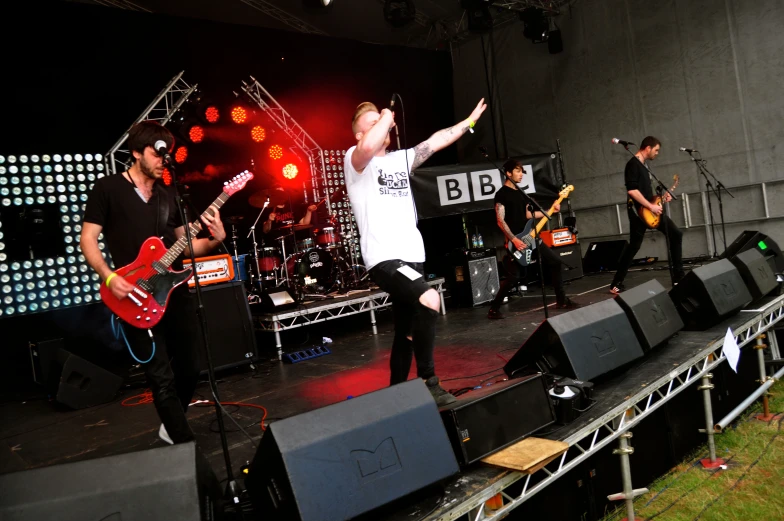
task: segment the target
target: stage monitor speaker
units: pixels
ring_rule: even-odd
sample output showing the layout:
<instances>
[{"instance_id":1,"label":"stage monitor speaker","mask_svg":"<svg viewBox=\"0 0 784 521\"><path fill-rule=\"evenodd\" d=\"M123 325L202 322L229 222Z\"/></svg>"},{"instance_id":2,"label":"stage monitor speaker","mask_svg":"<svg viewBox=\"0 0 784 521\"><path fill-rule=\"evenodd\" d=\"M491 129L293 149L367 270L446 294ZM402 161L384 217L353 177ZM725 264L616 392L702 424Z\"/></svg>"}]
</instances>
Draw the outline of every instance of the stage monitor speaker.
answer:
<instances>
[{"instance_id":1,"label":"stage monitor speaker","mask_svg":"<svg viewBox=\"0 0 784 521\"><path fill-rule=\"evenodd\" d=\"M738 270L750 293L753 299L756 300L770 293L777 288L779 284L776 279L776 276L768 260L756 248L752 248L735 255L729 259Z\"/></svg>"},{"instance_id":2,"label":"stage monitor speaker","mask_svg":"<svg viewBox=\"0 0 784 521\"><path fill-rule=\"evenodd\" d=\"M728 259L722 259L689 271L669 293L687 328L695 330L704 330L720 322L725 318L737 312L752 301L751 295L739 272Z\"/></svg>"},{"instance_id":3,"label":"stage monitor speaker","mask_svg":"<svg viewBox=\"0 0 784 521\"><path fill-rule=\"evenodd\" d=\"M577 243L569 245L552 247L551 250L555 253L562 262L561 266L562 278L564 282L577 279L583 277L583 265L580 244ZM545 263L544 268L544 273L545 281L549 283L551 278L549 265Z\"/></svg>"},{"instance_id":4,"label":"stage monitor speaker","mask_svg":"<svg viewBox=\"0 0 784 521\"><path fill-rule=\"evenodd\" d=\"M213 363L216 370L233 367L245 363L249 363L258 355L254 328L243 281L233 281L201 287ZM204 354L203 343L198 321L194 320L195 338L198 343L201 360L201 369L203 373L207 371L206 359Z\"/></svg>"},{"instance_id":5,"label":"stage monitor speaker","mask_svg":"<svg viewBox=\"0 0 784 521\"><path fill-rule=\"evenodd\" d=\"M470 392L456 402L441 409L441 416L454 451L461 465L467 465L508 446L555 422L555 413L542 375L533 375L525 378L515 379L478 390Z\"/></svg>"},{"instance_id":6,"label":"stage monitor speaker","mask_svg":"<svg viewBox=\"0 0 784 521\"><path fill-rule=\"evenodd\" d=\"M216 519L213 511L220 503L221 495L217 480L205 459L197 453L195 443L186 443L102 458L51 466L7 474L0 476L0 519L7 521L34 521L47 520L70 521L99 520L135 521L208 520Z\"/></svg>"},{"instance_id":7,"label":"stage monitor speaker","mask_svg":"<svg viewBox=\"0 0 784 521\"><path fill-rule=\"evenodd\" d=\"M621 293L616 297L616 301L626 313L644 351L647 351L661 345L683 328L684 324L675 306L665 288L656 280L652 280Z\"/></svg>"},{"instance_id":8,"label":"stage monitor speaker","mask_svg":"<svg viewBox=\"0 0 784 521\"><path fill-rule=\"evenodd\" d=\"M610 240L612 241L593 242L589 243L583 262L583 271L586 273L617 270L619 261L624 249L628 244L628 240Z\"/></svg>"},{"instance_id":9,"label":"stage monitor speaker","mask_svg":"<svg viewBox=\"0 0 784 521\"><path fill-rule=\"evenodd\" d=\"M609 299L547 319L532 334L504 367L504 371L511 377L536 370L586 381L591 380L643 356L642 348L625 313L613 299Z\"/></svg>"},{"instance_id":10,"label":"stage monitor speaker","mask_svg":"<svg viewBox=\"0 0 784 521\"><path fill-rule=\"evenodd\" d=\"M403 497L455 474L459 469L433 398L420 378L403 383L306 413L271 423L263 436L245 482L255 507L269 519L313 521L349 519Z\"/></svg>"},{"instance_id":11,"label":"stage monitor speaker","mask_svg":"<svg viewBox=\"0 0 784 521\"><path fill-rule=\"evenodd\" d=\"M734 256L750 249L755 249L768 259L772 264L773 273L784 273L784 255L776 242L768 236L760 232L753 230L746 230L739 235L726 249L719 257L730 259Z\"/></svg>"},{"instance_id":12,"label":"stage monitor speaker","mask_svg":"<svg viewBox=\"0 0 784 521\"><path fill-rule=\"evenodd\" d=\"M453 297L463 305L474 306L491 301L497 293L500 287L497 261L494 248L468 250L464 249L455 250L449 257L454 272L450 276L450 290Z\"/></svg>"}]
</instances>

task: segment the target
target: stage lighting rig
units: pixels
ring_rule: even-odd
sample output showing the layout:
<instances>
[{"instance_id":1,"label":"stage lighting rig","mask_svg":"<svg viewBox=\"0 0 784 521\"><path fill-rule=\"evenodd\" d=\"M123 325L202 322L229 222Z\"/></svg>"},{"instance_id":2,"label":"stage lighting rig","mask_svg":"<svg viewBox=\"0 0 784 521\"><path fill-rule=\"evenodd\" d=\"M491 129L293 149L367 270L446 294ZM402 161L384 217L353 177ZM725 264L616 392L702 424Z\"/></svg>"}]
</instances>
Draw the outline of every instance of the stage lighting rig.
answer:
<instances>
[{"instance_id":1,"label":"stage lighting rig","mask_svg":"<svg viewBox=\"0 0 784 521\"><path fill-rule=\"evenodd\" d=\"M401 28L415 20L416 12L416 8L412 0L386 0L384 4L383 11L384 17L387 22L394 27Z\"/></svg>"},{"instance_id":2,"label":"stage lighting rig","mask_svg":"<svg viewBox=\"0 0 784 521\"><path fill-rule=\"evenodd\" d=\"M550 27L549 19L544 10L533 7L529 7L518 14L524 25L523 31L525 38L529 39L534 43L543 43L547 41L549 37Z\"/></svg>"},{"instance_id":3,"label":"stage lighting rig","mask_svg":"<svg viewBox=\"0 0 784 521\"><path fill-rule=\"evenodd\" d=\"M335 0L303 0L303 4L306 8L311 9L315 9L323 11L324 10L330 9L334 6Z\"/></svg>"},{"instance_id":4,"label":"stage lighting rig","mask_svg":"<svg viewBox=\"0 0 784 521\"><path fill-rule=\"evenodd\" d=\"M489 8L494 2L494 0L460 0L460 6L464 9L467 22L468 30L472 32L486 32L492 30L493 26L493 18Z\"/></svg>"}]
</instances>

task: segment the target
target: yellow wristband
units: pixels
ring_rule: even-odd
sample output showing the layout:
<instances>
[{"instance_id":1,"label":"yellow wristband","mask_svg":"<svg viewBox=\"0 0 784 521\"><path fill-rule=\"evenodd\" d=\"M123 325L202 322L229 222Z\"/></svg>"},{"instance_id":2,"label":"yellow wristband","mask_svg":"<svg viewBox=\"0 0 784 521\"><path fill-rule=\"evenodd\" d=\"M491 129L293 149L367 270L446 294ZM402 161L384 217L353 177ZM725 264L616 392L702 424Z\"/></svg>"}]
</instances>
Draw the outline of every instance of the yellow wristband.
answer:
<instances>
[{"instance_id":1,"label":"yellow wristband","mask_svg":"<svg viewBox=\"0 0 784 521\"><path fill-rule=\"evenodd\" d=\"M114 272L113 272L106 278L105 283L105 284L108 289L111 279L117 275L118 274Z\"/></svg>"},{"instance_id":2,"label":"yellow wristband","mask_svg":"<svg viewBox=\"0 0 784 521\"><path fill-rule=\"evenodd\" d=\"M474 120L468 119L469 124L469 128L474 128L475 124L476 124Z\"/></svg>"}]
</instances>

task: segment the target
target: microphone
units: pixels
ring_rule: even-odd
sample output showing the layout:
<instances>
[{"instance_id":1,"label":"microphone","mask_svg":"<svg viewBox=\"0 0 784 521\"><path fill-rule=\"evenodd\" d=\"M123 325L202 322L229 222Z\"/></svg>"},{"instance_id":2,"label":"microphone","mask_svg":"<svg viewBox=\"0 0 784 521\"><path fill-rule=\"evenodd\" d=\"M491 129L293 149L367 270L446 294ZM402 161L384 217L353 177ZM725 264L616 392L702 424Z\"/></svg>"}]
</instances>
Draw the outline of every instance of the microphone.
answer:
<instances>
[{"instance_id":1,"label":"microphone","mask_svg":"<svg viewBox=\"0 0 784 521\"><path fill-rule=\"evenodd\" d=\"M696 149L693 149L681 147L679 149L680 151L689 153L700 152Z\"/></svg>"},{"instance_id":2,"label":"microphone","mask_svg":"<svg viewBox=\"0 0 784 521\"><path fill-rule=\"evenodd\" d=\"M393 92L391 99L389 108L390 112L394 112L395 96L396 98L397 94ZM399 133L399 130L396 130L396 137L397 149L399 150L401 149ZM381 178L379 176L379 183L382 184L381 182ZM390 127L389 132L391 135L392 127L391 129ZM397 126L394 127L397 128Z\"/></svg>"},{"instance_id":3,"label":"microphone","mask_svg":"<svg viewBox=\"0 0 784 521\"><path fill-rule=\"evenodd\" d=\"M171 158L168 151L168 147L164 140L157 140L154 145L154 149L159 155L163 157L165 162L170 162Z\"/></svg>"},{"instance_id":4,"label":"microphone","mask_svg":"<svg viewBox=\"0 0 784 521\"><path fill-rule=\"evenodd\" d=\"M393 94L389 105L389 110L392 112L394 112L395 99L395 94Z\"/></svg>"},{"instance_id":5,"label":"microphone","mask_svg":"<svg viewBox=\"0 0 784 521\"><path fill-rule=\"evenodd\" d=\"M612 138L612 143L615 144L620 144L625 147L629 146L630 145L634 145L634 143L618 139L619 138Z\"/></svg>"}]
</instances>

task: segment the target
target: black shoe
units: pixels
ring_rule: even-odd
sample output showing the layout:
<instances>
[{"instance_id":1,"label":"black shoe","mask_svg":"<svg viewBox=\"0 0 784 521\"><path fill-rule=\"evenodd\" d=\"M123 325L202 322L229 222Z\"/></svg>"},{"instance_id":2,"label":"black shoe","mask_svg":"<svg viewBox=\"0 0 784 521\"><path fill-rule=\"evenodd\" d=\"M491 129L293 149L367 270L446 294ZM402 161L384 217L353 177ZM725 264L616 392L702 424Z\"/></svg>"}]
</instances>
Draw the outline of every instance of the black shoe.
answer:
<instances>
[{"instance_id":1,"label":"black shoe","mask_svg":"<svg viewBox=\"0 0 784 521\"><path fill-rule=\"evenodd\" d=\"M436 375L425 380L426 385L434 399L438 407L442 407L450 404L456 401L455 397L440 386L439 379Z\"/></svg>"},{"instance_id":2,"label":"black shoe","mask_svg":"<svg viewBox=\"0 0 784 521\"><path fill-rule=\"evenodd\" d=\"M622 283L618 283L616 284L612 284L611 286L610 293L614 295L617 295L622 292L626 289L624 284Z\"/></svg>"},{"instance_id":3,"label":"black shoe","mask_svg":"<svg viewBox=\"0 0 784 521\"><path fill-rule=\"evenodd\" d=\"M491 308L488 312L487 318L490 319L501 319L505 318L503 314L499 311Z\"/></svg>"},{"instance_id":4,"label":"black shoe","mask_svg":"<svg viewBox=\"0 0 784 521\"><path fill-rule=\"evenodd\" d=\"M574 309L580 307L580 305L567 297L564 300L556 303L556 309Z\"/></svg>"}]
</instances>

